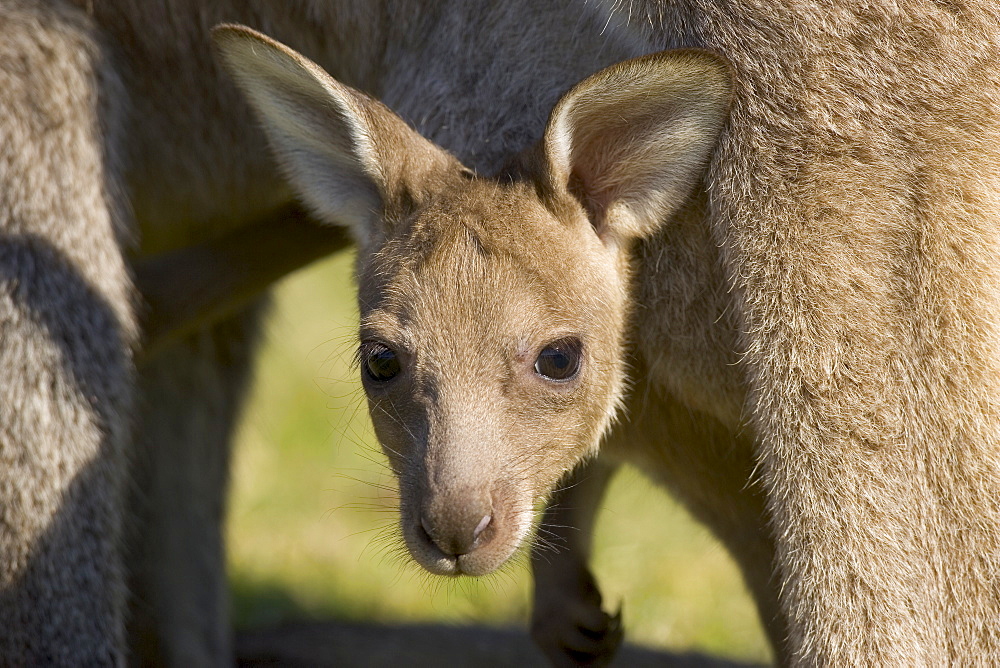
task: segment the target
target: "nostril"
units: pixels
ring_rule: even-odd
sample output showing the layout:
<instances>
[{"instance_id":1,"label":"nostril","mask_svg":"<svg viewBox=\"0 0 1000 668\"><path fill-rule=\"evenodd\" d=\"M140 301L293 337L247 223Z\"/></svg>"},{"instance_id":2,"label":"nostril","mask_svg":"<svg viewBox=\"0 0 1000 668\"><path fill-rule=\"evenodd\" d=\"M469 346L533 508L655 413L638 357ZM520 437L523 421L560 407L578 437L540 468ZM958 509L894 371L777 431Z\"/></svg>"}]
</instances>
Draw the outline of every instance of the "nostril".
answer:
<instances>
[{"instance_id":1,"label":"nostril","mask_svg":"<svg viewBox=\"0 0 1000 668\"><path fill-rule=\"evenodd\" d=\"M430 515L421 514L419 521L419 530L423 535L424 540L438 548L447 555L460 556L471 552L490 540L492 532L488 530L494 525L492 514L481 515L476 524L472 525L474 518L468 518L463 521L459 518L448 516L441 518Z\"/></svg>"},{"instance_id":2,"label":"nostril","mask_svg":"<svg viewBox=\"0 0 1000 668\"><path fill-rule=\"evenodd\" d=\"M420 525L426 537L429 541L434 542L432 534L428 524L427 518L421 515L420 521Z\"/></svg>"},{"instance_id":3,"label":"nostril","mask_svg":"<svg viewBox=\"0 0 1000 668\"><path fill-rule=\"evenodd\" d=\"M481 519L479 523L474 530L473 535L474 541L477 540L490 524L492 520L492 515L486 515Z\"/></svg>"}]
</instances>

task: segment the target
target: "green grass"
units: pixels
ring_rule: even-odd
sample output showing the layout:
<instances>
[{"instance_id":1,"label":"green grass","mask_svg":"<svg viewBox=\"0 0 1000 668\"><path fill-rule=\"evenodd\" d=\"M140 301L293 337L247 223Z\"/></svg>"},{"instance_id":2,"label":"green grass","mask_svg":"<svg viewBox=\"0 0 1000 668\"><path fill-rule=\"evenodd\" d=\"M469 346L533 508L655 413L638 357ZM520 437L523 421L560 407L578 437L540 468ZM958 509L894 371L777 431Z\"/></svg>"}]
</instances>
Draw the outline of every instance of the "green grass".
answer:
<instances>
[{"instance_id":1,"label":"green grass","mask_svg":"<svg viewBox=\"0 0 1000 668\"><path fill-rule=\"evenodd\" d=\"M270 339L260 360L256 388L247 409L236 447L228 532L229 564L236 623L247 626L304 618L362 619L389 622L424 621L524 624L530 609L530 577L523 564L482 580L447 580L427 575L409 561L396 535L394 485L372 434L352 359L357 318L350 275L352 259L344 254L289 279L281 286L268 330ZM622 603L629 640L671 650L696 650L764 662L770 657L751 604L730 559L716 542L663 493L632 471L625 471L613 484L598 526L593 565L609 608Z\"/></svg>"}]
</instances>

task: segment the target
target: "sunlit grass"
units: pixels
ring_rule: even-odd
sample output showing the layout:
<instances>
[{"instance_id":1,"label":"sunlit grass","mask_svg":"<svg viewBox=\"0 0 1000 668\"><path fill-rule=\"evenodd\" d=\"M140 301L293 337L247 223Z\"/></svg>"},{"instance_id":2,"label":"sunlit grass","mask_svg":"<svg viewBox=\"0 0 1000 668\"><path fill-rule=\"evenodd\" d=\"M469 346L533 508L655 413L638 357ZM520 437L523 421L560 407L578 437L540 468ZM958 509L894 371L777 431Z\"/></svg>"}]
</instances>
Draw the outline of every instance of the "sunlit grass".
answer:
<instances>
[{"instance_id":1,"label":"sunlit grass","mask_svg":"<svg viewBox=\"0 0 1000 668\"><path fill-rule=\"evenodd\" d=\"M236 446L228 536L235 619L241 625L265 624L305 617L377 620L524 624L530 609L530 579L523 565L483 580L447 580L431 577L410 562L397 537L394 484L371 432L366 410L351 363L357 319L350 276L351 258L343 255L294 277L282 285L268 329L269 340L259 364L257 385ZM672 650L690 650L763 661L769 652L735 568L723 550L670 499L631 470L614 482L598 527L594 566L609 608L622 603L629 640Z\"/></svg>"}]
</instances>

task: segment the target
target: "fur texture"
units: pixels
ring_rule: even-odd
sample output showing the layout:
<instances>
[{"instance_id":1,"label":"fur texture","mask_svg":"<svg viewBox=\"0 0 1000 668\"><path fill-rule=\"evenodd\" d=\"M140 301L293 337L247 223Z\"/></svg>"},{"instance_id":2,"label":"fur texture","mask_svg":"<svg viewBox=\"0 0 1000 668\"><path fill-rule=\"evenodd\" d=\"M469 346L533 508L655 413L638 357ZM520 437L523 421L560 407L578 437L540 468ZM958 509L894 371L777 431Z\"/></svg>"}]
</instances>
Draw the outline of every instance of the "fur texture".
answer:
<instances>
[{"instance_id":1,"label":"fur texture","mask_svg":"<svg viewBox=\"0 0 1000 668\"><path fill-rule=\"evenodd\" d=\"M480 573L504 538L510 498L482 471L529 460L534 482L586 456L588 437L568 423L556 432L575 435L576 449L545 441L549 426L488 428L509 410L511 379L490 391L497 370L479 358L506 359L490 346L533 322L543 331L554 307L539 296L562 290L569 322L579 287L602 302L618 299L601 291L633 261L632 363L636 371L630 421L608 436L607 454L638 462L668 485L728 545L741 564L781 663L902 665L994 662L1000 652L995 623L1000 604L994 584L1000 544L998 428L998 204L998 18L992 5L822 8L793 2L778 6L649 3L632 6L638 26L659 46L705 47L732 59L735 105L698 195L651 215L632 203L621 210L604 188L659 188L642 171L673 142L684 150L683 135L643 125L641 102L615 106L622 85L579 96L576 88L556 106L541 146L486 190L458 186L456 168L430 167L438 178L417 178L419 196L361 262L362 322L362 359L400 358L391 375L368 384L376 427L403 485L404 533L415 557L433 571ZM568 553L539 573L551 577L569 563L569 582L583 593L561 607L564 619L536 620L535 632L555 662L606 659L618 633L612 620L598 615L581 555ZM534 225L544 217L533 197L570 228L581 207L606 249L621 235L644 241L597 285L587 271L542 279L537 303L520 295L517 275L543 275L569 252L580 267L602 255L598 247L553 242ZM600 124L566 129L566 112L582 100ZM580 330L587 345L606 351L596 334L618 325L598 316ZM480 282L479 296L465 297L449 283L457 272ZM519 258L515 268L481 270L511 233L502 255ZM471 246L451 240L459 221L474 232ZM555 586L538 583L540 602L552 601ZM518 308L489 310L496 293ZM642 143L658 135L671 138L648 153ZM586 160L568 170L559 166L576 151ZM496 459L512 437L521 448ZM474 482L457 492L444 479ZM469 518L455 515L459 506L477 509ZM653 86L646 100L672 94ZM521 230L506 210L520 208ZM639 78L660 76L639 66ZM619 113L627 132L615 134Z\"/></svg>"},{"instance_id":2,"label":"fur texture","mask_svg":"<svg viewBox=\"0 0 1000 668\"><path fill-rule=\"evenodd\" d=\"M732 119L709 173L705 221L720 255L734 323L747 426L755 436L756 482L765 496L774 548L779 606L789 633L780 658L805 664L852 665L991 664L1000 657L996 577L1000 569L1000 394L1000 308L1000 169L1000 15L994 3L777 3L650 2L618 2L615 9L660 47L704 47L725 54L737 72ZM664 357L662 341L640 335L642 355L663 380L673 360ZM676 288L658 279L643 283L649 299L662 299ZM662 312L641 321L662 328ZM735 396L721 385L715 396Z\"/></svg>"},{"instance_id":3,"label":"fur texture","mask_svg":"<svg viewBox=\"0 0 1000 668\"><path fill-rule=\"evenodd\" d=\"M227 429L238 407L255 331L253 312L190 335L132 371L139 317L127 268L150 256L220 239L290 201L246 107L209 57L208 29L223 20L245 22L294 46L344 82L372 94L469 166L487 175L542 135L546 115L563 91L604 64L661 47L703 47L722 55L734 65L734 107L699 191L635 251L627 360L635 380L626 420L609 433L604 453L640 462L716 532L740 563L781 661L808 664L997 663L997 575L1000 534L998 435L998 171L998 14L993 3L727 3L648 0L571 3L363 2L214 3L6 0L1 3L0 230L0 654L7 663L111 663L124 656L125 561L136 607L130 618L145 655L181 665L225 663L228 652L218 523L225 482ZM600 611L584 563L585 539L549 569L539 561L539 601L535 633L555 661L608 655L615 628ZM183 498L188 512L163 512Z\"/></svg>"}]
</instances>

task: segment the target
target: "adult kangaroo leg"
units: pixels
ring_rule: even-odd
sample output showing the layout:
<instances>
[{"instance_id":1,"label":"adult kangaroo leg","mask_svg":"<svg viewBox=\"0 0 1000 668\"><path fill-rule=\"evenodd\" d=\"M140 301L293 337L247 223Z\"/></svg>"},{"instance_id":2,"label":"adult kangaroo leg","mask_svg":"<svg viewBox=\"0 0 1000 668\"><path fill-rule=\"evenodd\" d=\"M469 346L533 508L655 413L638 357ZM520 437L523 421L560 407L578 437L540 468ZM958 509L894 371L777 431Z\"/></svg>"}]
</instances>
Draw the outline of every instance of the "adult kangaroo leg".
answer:
<instances>
[{"instance_id":1,"label":"adult kangaroo leg","mask_svg":"<svg viewBox=\"0 0 1000 668\"><path fill-rule=\"evenodd\" d=\"M120 202L113 130L120 126L118 107L122 101L85 17L56 3L18 2L0 6L0 248L0 662L10 665L108 665L118 660L122 638L124 590L119 551L122 465L133 386L131 352L135 334L131 288L120 245L125 223Z\"/></svg>"},{"instance_id":2,"label":"adult kangaroo leg","mask_svg":"<svg viewBox=\"0 0 1000 668\"><path fill-rule=\"evenodd\" d=\"M130 493L136 521L130 529L130 581L134 594L130 629L135 657L142 662L159 662L179 666L213 666L231 663L232 655L224 564L225 556L221 528L225 512L231 434L250 376L250 363L257 339L260 303L217 324L200 330L164 349L140 368L141 404L139 408L141 431L133 467L135 483Z\"/></svg>"},{"instance_id":3,"label":"adult kangaroo leg","mask_svg":"<svg viewBox=\"0 0 1000 668\"><path fill-rule=\"evenodd\" d=\"M145 303L142 326L143 343L137 363L141 366L161 349L191 333L226 319L246 308L286 275L348 246L349 238L343 229L317 223L294 202L269 212L244 226L221 237L140 260L134 268L136 284Z\"/></svg>"}]
</instances>

